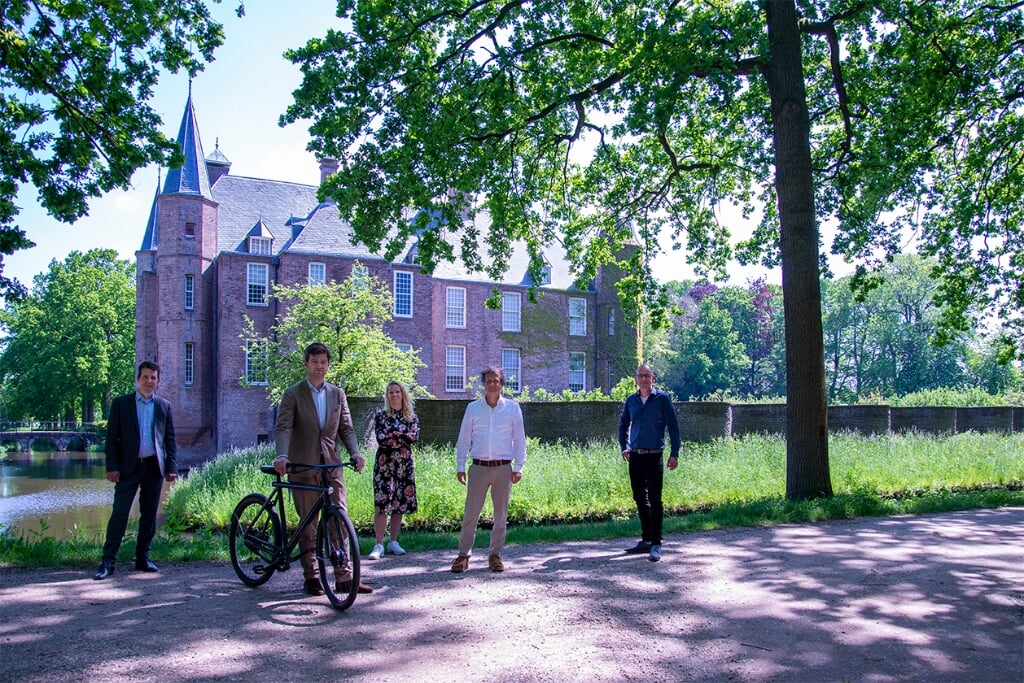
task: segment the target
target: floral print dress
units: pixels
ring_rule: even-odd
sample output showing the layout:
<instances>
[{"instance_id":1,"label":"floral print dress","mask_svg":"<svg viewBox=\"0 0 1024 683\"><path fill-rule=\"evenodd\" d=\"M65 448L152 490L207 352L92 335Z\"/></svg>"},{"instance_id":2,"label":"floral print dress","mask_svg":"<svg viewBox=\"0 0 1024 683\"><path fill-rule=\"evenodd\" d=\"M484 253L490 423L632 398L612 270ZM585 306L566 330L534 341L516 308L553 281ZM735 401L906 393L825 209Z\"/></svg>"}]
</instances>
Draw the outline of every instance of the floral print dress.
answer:
<instances>
[{"instance_id":1,"label":"floral print dress","mask_svg":"<svg viewBox=\"0 0 1024 683\"><path fill-rule=\"evenodd\" d=\"M385 515L414 513L418 507L411 445L419 439L419 420L415 416L408 422L401 413L391 413L383 407L374 414L374 429L378 446L373 470L375 511Z\"/></svg>"}]
</instances>

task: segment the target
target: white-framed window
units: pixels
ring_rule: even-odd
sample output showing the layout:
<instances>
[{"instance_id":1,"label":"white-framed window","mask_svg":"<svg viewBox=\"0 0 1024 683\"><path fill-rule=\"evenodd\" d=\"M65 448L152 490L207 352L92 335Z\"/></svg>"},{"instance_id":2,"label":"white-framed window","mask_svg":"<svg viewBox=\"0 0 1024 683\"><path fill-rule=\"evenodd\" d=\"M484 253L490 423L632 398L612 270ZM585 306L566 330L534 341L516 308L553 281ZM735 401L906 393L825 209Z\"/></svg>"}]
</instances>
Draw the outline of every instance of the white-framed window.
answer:
<instances>
[{"instance_id":1,"label":"white-framed window","mask_svg":"<svg viewBox=\"0 0 1024 683\"><path fill-rule=\"evenodd\" d=\"M502 331L509 332L521 332L521 294L518 292L504 292L502 295Z\"/></svg>"},{"instance_id":2,"label":"white-framed window","mask_svg":"<svg viewBox=\"0 0 1024 683\"><path fill-rule=\"evenodd\" d=\"M262 263L247 263L247 304L264 306L267 305L267 296L269 285L269 269L268 264Z\"/></svg>"},{"instance_id":3,"label":"white-framed window","mask_svg":"<svg viewBox=\"0 0 1024 683\"><path fill-rule=\"evenodd\" d=\"M615 336L616 312L616 308L610 308L608 318L608 336Z\"/></svg>"},{"instance_id":4,"label":"white-framed window","mask_svg":"<svg viewBox=\"0 0 1024 683\"><path fill-rule=\"evenodd\" d=\"M195 294L195 279L193 274L186 274L184 277L184 310L194 310Z\"/></svg>"},{"instance_id":5,"label":"white-framed window","mask_svg":"<svg viewBox=\"0 0 1024 683\"><path fill-rule=\"evenodd\" d=\"M519 393L522 387L521 376L521 353L519 349L505 348L502 351L502 366L506 379L505 386L515 393Z\"/></svg>"},{"instance_id":6,"label":"white-framed window","mask_svg":"<svg viewBox=\"0 0 1024 683\"><path fill-rule=\"evenodd\" d=\"M586 357L586 353L582 352L569 352L569 359L568 386L570 391L577 392L585 391Z\"/></svg>"},{"instance_id":7,"label":"white-framed window","mask_svg":"<svg viewBox=\"0 0 1024 683\"><path fill-rule=\"evenodd\" d=\"M268 361L269 361L267 340L263 339L247 340L245 346L245 381L248 386L266 386L268 382Z\"/></svg>"},{"instance_id":8,"label":"white-framed window","mask_svg":"<svg viewBox=\"0 0 1024 683\"><path fill-rule=\"evenodd\" d=\"M317 285L317 286L326 284L326 267L325 263L319 262L311 262L308 266L308 285Z\"/></svg>"},{"instance_id":9,"label":"white-framed window","mask_svg":"<svg viewBox=\"0 0 1024 683\"><path fill-rule=\"evenodd\" d=\"M460 392L465 390L466 379L465 374L466 363L465 362L465 346L446 346L446 361L445 390L449 392Z\"/></svg>"},{"instance_id":10,"label":"white-framed window","mask_svg":"<svg viewBox=\"0 0 1024 683\"><path fill-rule=\"evenodd\" d=\"M194 351L194 342L186 342L184 346L184 374L183 381L186 386L192 386L194 383L194 364L195 360Z\"/></svg>"},{"instance_id":11,"label":"white-framed window","mask_svg":"<svg viewBox=\"0 0 1024 683\"><path fill-rule=\"evenodd\" d=\"M254 237L249 237L249 254L271 256L271 239L264 237Z\"/></svg>"},{"instance_id":12,"label":"white-framed window","mask_svg":"<svg viewBox=\"0 0 1024 683\"><path fill-rule=\"evenodd\" d=\"M461 329L466 327L466 289L459 287L446 287L446 309L445 324L446 328L457 328Z\"/></svg>"},{"instance_id":13,"label":"white-framed window","mask_svg":"<svg viewBox=\"0 0 1024 683\"><path fill-rule=\"evenodd\" d=\"M587 303L586 299L573 297L569 299L569 334L573 336L586 336L586 331Z\"/></svg>"},{"instance_id":14,"label":"white-framed window","mask_svg":"<svg viewBox=\"0 0 1024 683\"><path fill-rule=\"evenodd\" d=\"M413 345L408 343L395 342L395 347L405 353L411 353L413 350Z\"/></svg>"},{"instance_id":15,"label":"white-framed window","mask_svg":"<svg viewBox=\"0 0 1024 683\"><path fill-rule=\"evenodd\" d=\"M413 273L408 271L395 271L393 292L394 296L394 315L397 317L412 317L413 313Z\"/></svg>"}]
</instances>

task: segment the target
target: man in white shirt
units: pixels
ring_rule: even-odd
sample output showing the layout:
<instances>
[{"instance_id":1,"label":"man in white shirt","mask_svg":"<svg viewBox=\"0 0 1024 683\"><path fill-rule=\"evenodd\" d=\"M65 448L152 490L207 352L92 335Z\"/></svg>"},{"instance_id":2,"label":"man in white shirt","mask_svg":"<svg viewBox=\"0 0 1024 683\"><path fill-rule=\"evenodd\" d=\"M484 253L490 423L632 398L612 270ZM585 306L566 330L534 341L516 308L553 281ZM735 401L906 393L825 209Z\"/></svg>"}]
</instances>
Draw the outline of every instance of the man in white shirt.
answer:
<instances>
[{"instance_id":1,"label":"man in white shirt","mask_svg":"<svg viewBox=\"0 0 1024 683\"><path fill-rule=\"evenodd\" d=\"M509 503L512 485L520 481L526 456L526 438L521 409L518 403L501 395L505 380L503 368L490 365L480 373L486 395L468 404L461 426L457 444L457 477L459 482L467 486L467 493L457 555L450 568L453 573L463 573L468 567L478 521L489 487L494 514L494 520L488 553L488 567L496 573L505 570L500 554L505 541ZM468 472L466 466L471 462Z\"/></svg>"}]
</instances>

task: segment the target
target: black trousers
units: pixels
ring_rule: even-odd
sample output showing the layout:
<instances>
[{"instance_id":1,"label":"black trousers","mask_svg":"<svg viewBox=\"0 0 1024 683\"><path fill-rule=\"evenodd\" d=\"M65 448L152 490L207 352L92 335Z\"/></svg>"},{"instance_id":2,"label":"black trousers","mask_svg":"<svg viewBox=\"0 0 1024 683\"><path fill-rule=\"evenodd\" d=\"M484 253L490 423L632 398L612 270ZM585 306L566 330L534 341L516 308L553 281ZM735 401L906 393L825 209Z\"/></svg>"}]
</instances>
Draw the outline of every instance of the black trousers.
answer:
<instances>
[{"instance_id":1,"label":"black trousers","mask_svg":"<svg viewBox=\"0 0 1024 683\"><path fill-rule=\"evenodd\" d=\"M663 477L664 473L662 454L639 454L631 451L628 466L631 487L641 526L642 539L648 543L660 545L662 541L663 507L662 502Z\"/></svg>"},{"instance_id":2,"label":"black trousers","mask_svg":"<svg viewBox=\"0 0 1024 683\"><path fill-rule=\"evenodd\" d=\"M114 499L112 513L107 526L106 539L103 550L103 560L115 561L124 536L133 502L137 493L139 494L140 521L135 553L137 559L147 555L156 531L156 521L163 481L156 456L139 461L131 472L121 471L119 480L115 485Z\"/></svg>"}]
</instances>

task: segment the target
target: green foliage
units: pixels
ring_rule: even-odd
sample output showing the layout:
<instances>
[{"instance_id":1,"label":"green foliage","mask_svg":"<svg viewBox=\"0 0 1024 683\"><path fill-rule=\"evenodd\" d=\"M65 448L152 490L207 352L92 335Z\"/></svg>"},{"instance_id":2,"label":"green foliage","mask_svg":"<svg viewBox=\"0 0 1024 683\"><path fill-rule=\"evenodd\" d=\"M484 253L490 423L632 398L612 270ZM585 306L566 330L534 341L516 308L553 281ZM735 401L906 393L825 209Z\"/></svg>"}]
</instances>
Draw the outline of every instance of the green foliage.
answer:
<instances>
[{"instance_id":1,"label":"green foliage","mask_svg":"<svg viewBox=\"0 0 1024 683\"><path fill-rule=\"evenodd\" d=\"M416 350L403 352L384 331L383 324L392 319L392 296L390 290L376 278L368 276L357 261L350 276L340 283L333 282L323 285L274 285L273 296L283 303L285 311L266 337L260 334L250 318L245 317L245 328L241 336L244 348L266 348L265 354L256 354L250 376L265 377L268 395L273 403L278 403L284 389L305 377L304 350L309 343L322 342L331 349L332 359L327 378L353 396L382 396L388 381L396 380L410 386L415 394L424 396L428 393L414 384L417 368L423 367ZM246 386L246 377L240 380Z\"/></svg>"},{"instance_id":2,"label":"green foliage","mask_svg":"<svg viewBox=\"0 0 1024 683\"><path fill-rule=\"evenodd\" d=\"M993 395L979 388L957 389L941 388L925 390L876 402L902 407L917 406L981 407L1014 405L1019 406L1024 405L1021 394L1011 395ZM866 403L874 401L863 401Z\"/></svg>"},{"instance_id":3,"label":"green foliage","mask_svg":"<svg viewBox=\"0 0 1024 683\"><path fill-rule=\"evenodd\" d=\"M260 465L271 464L275 456L271 444L224 453L192 470L189 475L176 483L168 496L164 509L169 526L182 529L195 528L226 529L234 507L241 498L254 491L269 491L272 478L259 470Z\"/></svg>"},{"instance_id":4,"label":"green foliage","mask_svg":"<svg viewBox=\"0 0 1024 683\"><path fill-rule=\"evenodd\" d=\"M935 261L909 255L896 258L878 274L873 289L857 294L851 277L822 281L822 313L828 397L831 404L891 403L910 393L947 390L956 393L976 386L990 395L989 402L1020 395L1024 385L1024 371L1019 363L1001 362L999 341L971 330L942 346L935 345L940 307L934 298L938 283L933 273ZM781 333L779 291L755 282L746 287L670 282L667 287L679 313L671 315L672 328L656 333L656 350L652 357L661 385L669 387L680 397L745 402L785 402L784 344ZM703 377L697 370L712 365L708 349L724 348L734 336L743 346L750 364L724 387L702 393L700 387L685 387L688 370ZM727 311L732 324L717 319L705 320L702 308L712 298L720 311ZM724 363L715 368L724 372Z\"/></svg>"},{"instance_id":5,"label":"green foliage","mask_svg":"<svg viewBox=\"0 0 1024 683\"><path fill-rule=\"evenodd\" d=\"M395 254L425 226L402 220L410 206L444 218L429 227L421 256L428 266L455 257L497 279L508 265L509 243L522 239L538 259L540 246L562 242L583 279L619 255L618 246L635 238L641 247L623 262L622 301L636 313L664 311L664 292L650 276L649 261L663 235L708 273L721 273L735 252L744 262L778 266L784 247L778 236L797 219L775 201L777 145L769 114L780 87L791 87L810 122L808 141L791 150L805 156L807 167L784 171L787 189L799 175L818 223L837 222L833 252L864 263L864 277L906 249L900 235L914 230L922 252L938 259L942 330L968 329L970 306L994 311L1008 325L1020 323L1022 262L1020 258L1022 129L1018 76L1024 69L1020 7L965 0L931 3L890 0L838 8L828 2L677 3L660 12L641 3L479 4L468 9L445 2L426 5L405 0L387 5L342 2L338 10L350 27L313 40L286 55L303 68L304 80L282 121L312 120L313 150L342 160L341 169L324 187L365 244ZM774 73L771 34L799 31L803 73ZM736 245L716 211L730 201L748 215L760 204L764 217L752 236ZM460 214L486 209L493 220L478 233L459 236ZM800 265L818 271L813 252L800 253Z\"/></svg>"},{"instance_id":6,"label":"green foliage","mask_svg":"<svg viewBox=\"0 0 1024 683\"><path fill-rule=\"evenodd\" d=\"M0 319L7 332L0 361L0 373L9 418L80 419L94 408L99 418L114 395L130 390L133 385L135 349L135 267L130 261L118 259L116 250L95 249L84 253L73 251L62 264L52 260L48 273L37 275L31 295L19 301L9 302Z\"/></svg>"},{"instance_id":7,"label":"green foliage","mask_svg":"<svg viewBox=\"0 0 1024 683\"><path fill-rule=\"evenodd\" d=\"M968 433L942 437L916 434L867 438L842 433L832 438L831 459L837 494L852 495L871 492L869 497L918 496L923 492L996 486L1020 488L1024 481L1024 434L1005 435ZM627 519L635 513L625 466L614 442L597 442L586 445L544 444L530 439L523 480L514 487L509 519L515 524L544 524ZM782 497L785 490L785 440L776 436L749 436L703 444L685 443L676 471L666 472L664 501L669 514L684 514L737 504L750 505ZM174 487L166 505L168 518L181 528L225 529L234 506L247 492L269 492L271 478L257 470L272 459L270 448L258 448L223 454ZM455 449L426 445L416 448L415 457L420 511L405 518L406 529L433 532L456 532L461 519L466 490L455 479ZM372 479L368 468L361 474L345 472L350 515L364 534L372 529ZM484 519L491 513L485 506Z\"/></svg>"},{"instance_id":8,"label":"green foliage","mask_svg":"<svg viewBox=\"0 0 1024 683\"><path fill-rule=\"evenodd\" d=\"M624 402L628 396L636 391L636 387L635 380L630 377L623 377L611 391L611 400Z\"/></svg>"},{"instance_id":9,"label":"green foliage","mask_svg":"<svg viewBox=\"0 0 1024 683\"><path fill-rule=\"evenodd\" d=\"M519 394L513 397L518 401L545 402L601 401L613 400L600 389L596 388L589 391L573 392L566 388L559 392L551 392L542 388L532 391L527 386Z\"/></svg>"},{"instance_id":10,"label":"green foliage","mask_svg":"<svg viewBox=\"0 0 1024 683\"><path fill-rule=\"evenodd\" d=\"M658 374L659 381L677 396L699 399L740 384L750 361L745 352L729 312L720 308L712 296L700 301L699 316L693 325L678 328L673 338L673 344L668 352L667 368Z\"/></svg>"},{"instance_id":11,"label":"green foliage","mask_svg":"<svg viewBox=\"0 0 1024 683\"><path fill-rule=\"evenodd\" d=\"M837 495L808 501L789 501L784 498L785 443L778 437L755 436L684 446L678 468L665 475L666 533L877 515L917 513L1024 504L1024 435L966 433L943 437L914 434L868 438L844 434L833 437L832 462ZM562 542L636 535L637 524L625 466L614 443L604 442L585 446L531 442L523 480L513 487L509 543ZM221 534L237 501L250 492L269 492L272 478L257 470L273 456L269 446L222 454L173 486L166 504L167 525L161 528L151 553L157 561L227 560L227 545ZM415 454L420 510L406 517L401 543L410 550L454 548L466 492L456 479L454 450L422 445ZM66 539L56 540L41 530L15 537L0 527L0 566L21 565L39 566L92 565L101 552L102 533L77 529ZM350 512L359 528L368 552L372 517L372 476L345 472ZM131 522L120 560L129 562L135 522ZM294 510L290 505L286 513L294 525ZM482 518L489 519L492 512L486 507Z\"/></svg>"},{"instance_id":12,"label":"green foliage","mask_svg":"<svg viewBox=\"0 0 1024 683\"><path fill-rule=\"evenodd\" d=\"M0 36L0 131L0 253L7 254L33 245L15 221L20 209L14 202L20 186L29 183L38 190L38 201L55 218L69 223L86 214L88 200L116 188L129 189L134 171L151 163L181 165L180 150L162 131L163 123L149 103L161 73L186 70L193 75L202 69L223 40L222 26L211 19L207 2L200 0L158 0L142 3L84 3L77 0L56 0L44 3L15 0L4 3ZM0 275L0 292L10 299L25 294L21 284Z\"/></svg>"},{"instance_id":13,"label":"green foliage","mask_svg":"<svg viewBox=\"0 0 1024 683\"><path fill-rule=\"evenodd\" d=\"M547 247L563 246L580 284L596 276L600 264L611 263L627 272L619 292L623 307L642 330L647 315L661 328L667 299L649 269L664 237L702 271L720 276L731 258L781 268L790 314L785 322L788 402L804 421L790 432L791 497L829 493L820 297L819 224L836 223L832 252L862 262L862 277L905 248L900 236L913 231L924 253L938 258L943 330L967 330L971 304L993 313L1024 355L1024 261L1020 253L1024 132L1019 76L1024 70L1023 18L1018 5L965 0L930 3L895 0L867 3L792 0L677 3L655 8L643 2L464 3L397 0L388 4L344 1L338 6L344 27L286 53L305 76L281 122L312 121L310 150L342 162L319 192L334 199L360 242L392 259L416 239L424 269L455 259L497 281L508 269L513 243L524 243L535 268ZM717 212L730 203L748 216L760 207L762 219L750 237L737 244Z\"/></svg>"}]
</instances>

